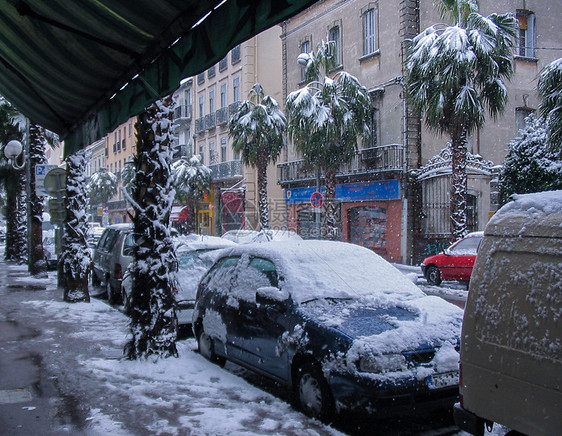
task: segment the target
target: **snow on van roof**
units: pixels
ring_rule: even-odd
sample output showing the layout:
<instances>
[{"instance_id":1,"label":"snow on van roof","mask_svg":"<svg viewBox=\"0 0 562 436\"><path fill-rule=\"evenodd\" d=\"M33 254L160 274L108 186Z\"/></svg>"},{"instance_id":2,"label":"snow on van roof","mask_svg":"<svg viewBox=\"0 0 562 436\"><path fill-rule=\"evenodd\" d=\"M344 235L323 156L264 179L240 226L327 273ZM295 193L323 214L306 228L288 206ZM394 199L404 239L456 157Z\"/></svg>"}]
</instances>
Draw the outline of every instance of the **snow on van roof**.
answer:
<instances>
[{"instance_id":1,"label":"snow on van roof","mask_svg":"<svg viewBox=\"0 0 562 436\"><path fill-rule=\"evenodd\" d=\"M360 246L343 242L308 240L292 240L240 246L227 250L228 255L241 255L245 253L271 260L276 266L295 302L300 303L319 298L352 298L368 296L384 300L398 295L401 300L415 299L426 295L392 265L372 251Z\"/></svg>"},{"instance_id":2,"label":"snow on van roof","mask_svg":"<svg viewBox=\"0 0 562 436\"><path fill-rule=\"evenodd\" d=\"M548 191L526 194L516 194L512 196L513 200L502 207L491 219L486 229L486 234L511 234L514 232L519 235L526 234L540 236L553 236L553 232L559 236L562 234L562 190Z\"/></svg>"}]
</instances>

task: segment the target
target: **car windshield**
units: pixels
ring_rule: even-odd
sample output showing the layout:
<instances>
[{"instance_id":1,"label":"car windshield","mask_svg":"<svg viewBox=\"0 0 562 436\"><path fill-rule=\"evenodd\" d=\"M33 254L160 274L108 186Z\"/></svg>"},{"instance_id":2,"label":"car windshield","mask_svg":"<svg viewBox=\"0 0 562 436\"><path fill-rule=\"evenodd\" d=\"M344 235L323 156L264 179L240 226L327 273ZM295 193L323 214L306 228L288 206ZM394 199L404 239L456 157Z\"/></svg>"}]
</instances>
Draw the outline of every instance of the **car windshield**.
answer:
<instances>
[{"instance_id":1,"label":"car windshield","mask_svg":"<svg viewBox=\"0 0 562 436\"><path fill-rule=\"evenodd\" d=\"M449 250L449 254L460 255L476 255L479 245L483 237L468 237L461 240L452 246Z\"/></svg>"}]
</instances>

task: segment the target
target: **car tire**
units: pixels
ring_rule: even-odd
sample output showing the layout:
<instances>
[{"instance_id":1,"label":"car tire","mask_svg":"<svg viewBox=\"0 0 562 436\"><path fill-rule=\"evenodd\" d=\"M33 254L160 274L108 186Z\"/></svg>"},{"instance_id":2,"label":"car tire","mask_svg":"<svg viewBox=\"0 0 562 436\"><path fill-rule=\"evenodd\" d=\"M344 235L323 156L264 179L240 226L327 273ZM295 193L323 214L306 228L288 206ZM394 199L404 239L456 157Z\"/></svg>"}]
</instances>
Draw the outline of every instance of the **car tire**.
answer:
<instances>
[{"instance_id":1,"label":"car tire","mask_svg":"<svg viewBox=\"0 0 562 436\"><path fill-rule=\"evenodd\" d=\"M201 328L197 337L198 346L200 354L208 360L222 367L226 364L226 360L224 357L217 356L214 350L214 343L211 337L206 334L202 328Z\"/></svg>"},{"instance_id":2,"label":"car tire","mask_svg":"<svg viewBox=\"0 0 562 436\"><path fill-rule=\"evenodd\" d=\"M307 415L327 423L333 416L335 408L330 388L318 364L309 361L301 364L298 370L295 388L296 388L296 397L299 408Z\"/></svg>"},{"instance_id":3,"label":"car tire","mask_svg":"<svg viewBox=\"0 0 562 436\"><path fill-rule=\"evenodd\" d=\"M426 273L426 277L428 284L436 286L439 286L442 282L441 275L438 267L434 265L432 265L427 268Z\"/></svg>"}]
</instances>

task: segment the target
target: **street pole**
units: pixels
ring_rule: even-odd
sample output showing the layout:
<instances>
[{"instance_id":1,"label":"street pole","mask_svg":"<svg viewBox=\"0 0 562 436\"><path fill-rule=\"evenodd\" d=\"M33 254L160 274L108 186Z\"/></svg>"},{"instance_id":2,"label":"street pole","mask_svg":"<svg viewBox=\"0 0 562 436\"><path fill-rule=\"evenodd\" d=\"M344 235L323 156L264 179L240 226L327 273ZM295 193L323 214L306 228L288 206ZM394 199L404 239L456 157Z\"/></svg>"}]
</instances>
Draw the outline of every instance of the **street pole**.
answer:
<instances>
[{"instance_id":1,"label":"street pole","mask_svg":"<svg viewBox=\"0 0 562 436\"><path fill-rule=\"evenodd\" d=\"M32 272L32 220L31 213L32 215L31 198L31 170L30 147L30 131L29 118L25 117L25 122L24 154L26 157L26 192L27 200L26 198L27 221L27 247L28 271Z\"/></svg>"}]
</instances>

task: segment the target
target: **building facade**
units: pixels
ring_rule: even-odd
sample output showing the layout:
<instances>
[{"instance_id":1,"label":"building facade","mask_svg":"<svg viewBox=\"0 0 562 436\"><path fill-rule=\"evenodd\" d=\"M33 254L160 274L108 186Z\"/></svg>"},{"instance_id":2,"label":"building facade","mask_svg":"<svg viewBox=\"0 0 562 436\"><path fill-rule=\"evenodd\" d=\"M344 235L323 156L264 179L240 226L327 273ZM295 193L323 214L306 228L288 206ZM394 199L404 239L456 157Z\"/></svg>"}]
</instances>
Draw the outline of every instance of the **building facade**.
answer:
<instances>
[{"instance_id":1,"label":"building facade","mask_svg":"<svg viewBox=\"0 0 562 436\"><path fill-rule=\"evenodd\" d=\"M208 198L199 205L197 221L198 233L220 235L227 231L244 228L251 229L258 229L258 212L257 173L255 169L244 165L239 154L233 151L232 142L228 134L228 122L232 114L238 107L241 101L248 98L248 93L255 83L260 83L267 94L283 105L282 78L281 30L278 25L263 32L234 48L217 64L193 78L193 107L194 121L193 154L199 155L202 163L211 169L213 180L212 191ZM286 225L285 205L282 192L275 178L275 165L271 164L268 170L268 195L270 202L270 224L273 229Z\"/></svg>"},{"instance_id":2,"label":"building facade","mask_svg":"<svg viewBox=\"0 0 562 436\"><path fill-rule=\"evenodd\" d=\"M103 220L104 223L111 224L130 222L129 212L133 212L129 206L121 188L123 186L121 174L125 166L132 161L136 153L136 128L135 130L136 117L132 117L126 122L122 124L116 129L104 137L105 149L105 168L117 176L118 184L117 194L109 201L107 205L96 205L96 207L103 207L102 212L108 218Z\"/></svg>"},{"instance_id":3,"label":"building facade","mask_svg":"<svg viewBox=\"0 0 562 436\"><path fill-rule=\"evenodd\" d=\"M372 101L371 119L372 141L368 144L362 144L351 164L342 167L338 175L336 198L339 202L342 239L367 246L389 260L413 264L450 241L449 195L451 160L447 147L448 138L426 131L420 118L413 115L406 99L404 61L407 55L408 40L430 26L443 21L432 0L402 0L395 2L359 0L325 0L317 3L283 24L283 97L305 85L302 68L296 61L299 53L314 51L319 42L329 40L336 41L336 55L340 69L353 74L368 90ZM536 77L543 67L561 55L556 49L562 47L562 38L556 28L556 21L562 14L562 3L536 0L479 0L480 14L511 12L518 17L520 28L514 54L514 76L507 84L509 100L504 113L497 120L487 117L485 126L469 137L468 184L469 230L482 230L497 207L494 188L497 167L504 160L507 144L524 124L524 118L537 109ZM278 180L284 191L288 212L288 226L306 237L313 237L317 212L311 205L310 196L316 189L316 173L305 168L294 146L290 145L278 167Z\"/></svg>"}]
</instances>

